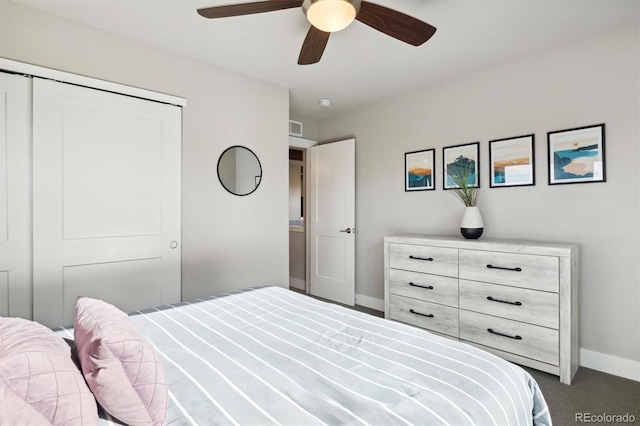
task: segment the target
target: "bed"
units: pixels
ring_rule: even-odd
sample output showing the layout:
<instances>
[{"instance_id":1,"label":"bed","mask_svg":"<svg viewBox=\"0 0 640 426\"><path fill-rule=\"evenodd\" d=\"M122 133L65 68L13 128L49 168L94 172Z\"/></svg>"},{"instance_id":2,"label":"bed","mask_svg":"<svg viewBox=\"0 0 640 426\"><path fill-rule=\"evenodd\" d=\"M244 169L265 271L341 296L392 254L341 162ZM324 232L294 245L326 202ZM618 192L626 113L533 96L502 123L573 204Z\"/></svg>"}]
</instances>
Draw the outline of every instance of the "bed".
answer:
<instances>
[{"instance_id":1,"label":"bed","mask_svg":"<svg viewBox=\"0 0 640 426\"><path fill-rule=\"evenodd\" d=\"M166 371L169 406L165 423L171 425L211 425L215 424L258 425L370 424L375 425L549 425L551 420L545 400L534 379L523 369L500 358L474 347L438 336L421 329L387 320L314 299L279 287L260 287L198 300L131 313L130 318L152 344ZM73 330L63 329L57 332L67 338L73 338ZM101 422L117 424L107 413Z\"/></svg>"}]
</instances>

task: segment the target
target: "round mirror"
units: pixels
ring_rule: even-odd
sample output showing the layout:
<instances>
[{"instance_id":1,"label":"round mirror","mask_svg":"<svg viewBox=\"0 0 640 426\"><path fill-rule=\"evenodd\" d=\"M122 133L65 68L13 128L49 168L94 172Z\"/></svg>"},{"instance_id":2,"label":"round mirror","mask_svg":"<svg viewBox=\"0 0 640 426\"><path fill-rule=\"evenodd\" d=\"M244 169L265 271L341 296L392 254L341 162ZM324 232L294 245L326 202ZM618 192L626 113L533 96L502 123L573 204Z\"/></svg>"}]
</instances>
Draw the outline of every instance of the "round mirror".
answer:
<instances>
[{"instance_id":1,"label":"round mirror","mask_svg":"<svg viewBox=\"0 0 640 426\"><path fill-rule=\"evenodd\" d=\"M262 176L262 168L259 160L253 151L243 146L233 146L226 149L221 155L218 161L217 170L219 179L223 187L229 192L238 196L242 196L250 194L256 190L260 184Z\"/></svg>"}]
</instances>

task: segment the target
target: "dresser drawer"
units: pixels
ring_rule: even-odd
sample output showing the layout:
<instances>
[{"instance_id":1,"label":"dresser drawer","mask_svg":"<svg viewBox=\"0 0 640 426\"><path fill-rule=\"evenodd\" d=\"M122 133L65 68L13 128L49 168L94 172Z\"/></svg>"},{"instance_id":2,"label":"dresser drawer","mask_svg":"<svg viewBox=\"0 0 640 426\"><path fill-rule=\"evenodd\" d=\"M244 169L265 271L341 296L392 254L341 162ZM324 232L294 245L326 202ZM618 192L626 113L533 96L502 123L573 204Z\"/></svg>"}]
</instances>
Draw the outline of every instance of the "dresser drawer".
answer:
<instances>
[{"instance_id":1,"label":"dresser drawer","mask_svg":"<svg viewBox=\"0 0 640 426\"><path fill-rule=\"evenodd\" d=\"M390 268L454 277L458 277L458 250L456 249L414 245L406 244L390 244L389 250L390 254L389 264Z\"/></svg>"},{"instance_id":2,"label":"dresser drawer","mask_svg":"<svg viewBox=\"0 0 640 426\"><path fill-rule=\"evenodd\" d=\"M551 328L559 328L559 294L546 292L472 281L460 280L459 287L459 300L460 308L538 325Z\"/></svg>"},{"instance_id":3,"label":"dresser drawer","mask_svg":"<svg viewBox=\"0 0 640 426\"><path fill-rule=\"evenodd\" d=\"M460 339L469 341L553 365L559 365L559 334L556 330L469 311L460 310Z\"/></svg>"},{"instance_id":4,"label":"dresser drawer","mask_svg":"<svg viewBox=\"0 0 640 426\"><path fill-rule=\"evenodd\" d=\"M418 300L396 295L390 295L390 318L396 320L411 324L440 333L456 337L458 336L458 309L441 305Z\"/></svg>"},{"instance_id":5,"label":"dresser drawer","mask_svg":"<svg viewBox=\"0 0 640 426\"><path fill-rule=\"evenodd\" d=\"M454 278L402 270L390 269L389 276L390 293L441 304L456 307L458 306L458 279Z\"/></svg>"},{"instance_id":6,"label":"dresser drawer","mask_svg":"<svg viewBox=\"0 0 640 426\"><path fill-rule=\"evenodd\" d=\"M460 249L459 254L459 277L463 279L508 285L546 291L559 292L559 262L557 257L520 254Z\"/></svg>"}]
</instances>

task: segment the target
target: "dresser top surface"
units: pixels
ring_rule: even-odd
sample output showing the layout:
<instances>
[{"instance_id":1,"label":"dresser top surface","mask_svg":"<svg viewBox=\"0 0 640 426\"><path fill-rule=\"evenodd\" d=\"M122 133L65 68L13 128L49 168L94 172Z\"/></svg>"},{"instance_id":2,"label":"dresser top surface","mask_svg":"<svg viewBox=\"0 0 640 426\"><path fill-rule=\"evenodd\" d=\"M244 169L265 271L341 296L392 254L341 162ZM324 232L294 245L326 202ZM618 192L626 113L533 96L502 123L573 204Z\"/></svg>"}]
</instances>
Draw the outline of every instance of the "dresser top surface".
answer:
<instances>
[{"instance_id":1,"label":"dresser top surface","mask_svg":"<svg viewBox=\"0 0 640 426\"><path fill-rule=\"evenodd\" d=\"M392 235L384 237L384 243L391 243L409 244L426 245L462 249L496 251L502 251L559 256L569 256L579 251L579 244L569 243L547 242L526 240L481 238L476 240L471 240L456 236L442 236L415 234L402 234L400 235Z\"/></svg>"}]
</instances>

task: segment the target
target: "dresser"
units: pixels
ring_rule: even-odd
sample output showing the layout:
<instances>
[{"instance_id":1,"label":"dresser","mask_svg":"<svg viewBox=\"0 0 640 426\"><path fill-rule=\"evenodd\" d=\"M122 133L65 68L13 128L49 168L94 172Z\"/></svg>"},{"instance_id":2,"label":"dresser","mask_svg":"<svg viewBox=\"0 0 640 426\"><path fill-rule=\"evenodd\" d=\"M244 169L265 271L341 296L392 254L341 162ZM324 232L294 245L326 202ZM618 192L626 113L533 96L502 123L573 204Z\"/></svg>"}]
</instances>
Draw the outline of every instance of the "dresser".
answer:
<instances>
[{"instance_id":1,"label":"dresser","mask_svg":"<svg viewBox=\"0 0 640 426\"><path fill-rule=\"evenodd\" d=\"M576 244L564 244L509 240L466 240L462 238L419 235L398 235L384 237L385 317L424 328L447 337L471 344L516 363L557 375L562 383L570 384L579 366L578 298L580 246Z\"/></svg>"}]
</instances>

